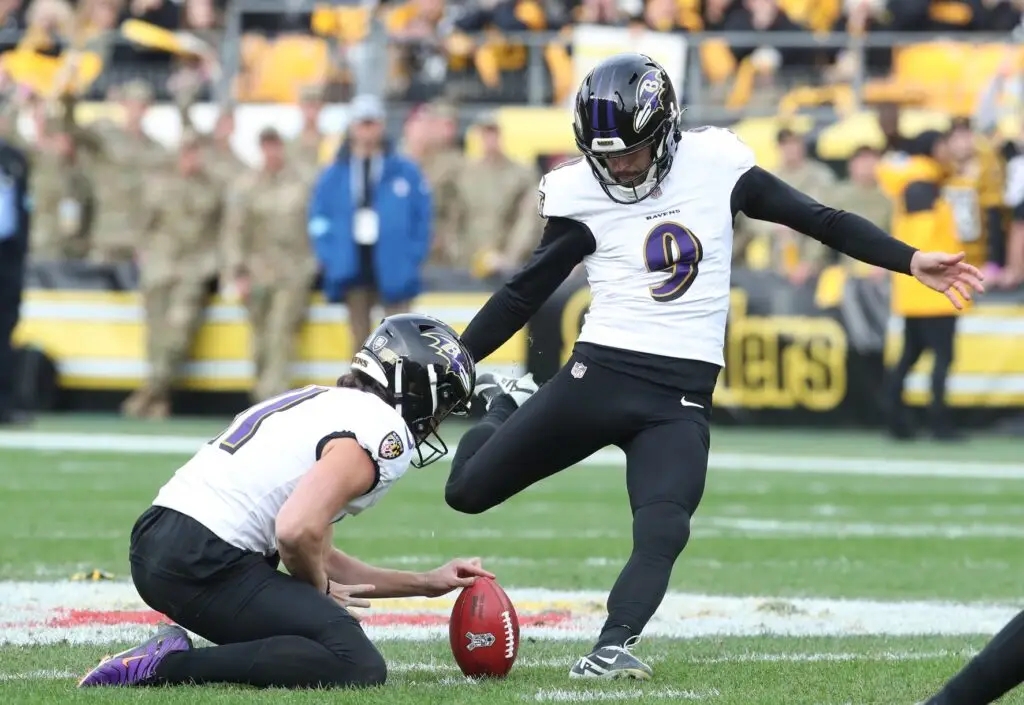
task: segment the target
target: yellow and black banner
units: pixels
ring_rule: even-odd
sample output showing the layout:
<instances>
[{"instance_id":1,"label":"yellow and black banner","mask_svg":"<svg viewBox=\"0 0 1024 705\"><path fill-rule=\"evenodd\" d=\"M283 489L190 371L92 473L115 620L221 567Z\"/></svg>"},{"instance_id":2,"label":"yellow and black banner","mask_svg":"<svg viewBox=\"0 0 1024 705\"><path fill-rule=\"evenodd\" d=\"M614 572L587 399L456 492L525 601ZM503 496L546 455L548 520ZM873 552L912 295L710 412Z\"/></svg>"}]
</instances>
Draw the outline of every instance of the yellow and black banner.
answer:
<instances>
[{"instance_id":1,"label":"yellow and black banner","mask_svg":"<svg viewBox=\"0 0 1024 705\"><path fill-rule=\"evenodd\" d=\"M875 425L882 417L882 383L886 363L891 364L901 353L902 323L889 317L884 295L878 296L878 282L850 279L842 297L823 308L815 284L796 289L770 272L735 268L725 349L726 368L720 376L715 396L716 420L755 423L823 421ZM57 363L60 389L72 392L126 392L141 385L149 369L145 356L145 324L139 296L134 292L28 290L14 342L39 348ZM1024 411L1024 300L987 298L959 319L955 362L949 380L948 401L955 407L971 410L977 420L1008 410ZM584 276L572 277L553 295L529 325L479 366L508 374L532 371L540 382L550 378L569 357L591 300ZM242 394L251 389L253 372L246 312L241 306L213 297L206 308L205 319L178 385L185 392ZM294 384L330 384L347 369L353 349L345 309L313 295L292 368ZM411 309L443 319L461 331L488 299L488 293L432 292L418 298ZM932 361L927 353L907 378L905 399L914 406L927 405Z\"/></svg>"}]
</instances>

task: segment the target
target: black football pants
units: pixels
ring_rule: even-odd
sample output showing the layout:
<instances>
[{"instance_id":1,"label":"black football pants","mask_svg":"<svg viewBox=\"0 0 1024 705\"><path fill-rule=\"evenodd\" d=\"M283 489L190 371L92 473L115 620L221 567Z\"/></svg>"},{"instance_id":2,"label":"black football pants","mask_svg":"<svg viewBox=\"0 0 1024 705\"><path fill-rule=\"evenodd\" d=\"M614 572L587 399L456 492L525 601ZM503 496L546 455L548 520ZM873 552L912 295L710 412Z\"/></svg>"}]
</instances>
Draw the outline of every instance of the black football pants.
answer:
<instances>
[{"instance_id":1,"label":"black football pants","mask_svg":"<svg viewBox=\"0 0 1024 705\"><path fill-rule=\"evenodd\" d=\"M889 408L892 415L890 422L894 430L898 432L906 430L909 424L906 418L906 410L902 398L904 383L911 369L925 351L932 351L934 359L931 381L932 398L929 422L934 433L942 433L948 430L950 422L946 402L946 390L949 371L954 358L955 335L957 318L953 316L936 317L907 317L904 322L904 346L900 360L890 375L887 392Z\"/></svg>"},{"instance_id":2,"label":"black football pants","mask_svg":"<svg viewBox=\"0 0 1024 705\"><path fill-rule=\"evenodd\" d=\"M156 680L160 685L222 683L291 688L381 685L386 680L386 664L355 618L333 600L310 585L276 570L276 562L227 544L195 520L168 508L152 507L141 516L132 532L130 561L133 581L143 601L181 626L218 645L168 655L157 668Z\"/></svg>"},{"instance_id":3,"label":"black football pants","mask_svg":"<svg viewBox=\"0 0 1024 705\"><path fill-rule=\"evenodd\" d=\"M709 449L710 395L686 394L687 407L674 389L604 368L578 353L519 410L508 396L497 398L481 422L460 440L446 488L446 500L451 507L464 513L480 513L499 504L537 482L574 465L605 446L616 445L626 452L626 485L633 516L633 551L608 598L608 619L597 644L620 644L643 629L665 596L674 563L689 539L690 521L703 496Z\"/></svg>"}]
</instances>

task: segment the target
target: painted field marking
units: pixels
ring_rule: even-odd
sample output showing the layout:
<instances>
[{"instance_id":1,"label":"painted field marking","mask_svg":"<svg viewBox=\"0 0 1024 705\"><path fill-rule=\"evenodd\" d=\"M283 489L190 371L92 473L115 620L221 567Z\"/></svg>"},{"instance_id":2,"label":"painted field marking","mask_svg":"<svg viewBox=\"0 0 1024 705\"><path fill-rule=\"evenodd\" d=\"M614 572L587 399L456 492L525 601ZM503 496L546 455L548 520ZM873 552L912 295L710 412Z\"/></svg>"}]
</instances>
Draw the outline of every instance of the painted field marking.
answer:
<instances>
[{"instance_id":1,"label":"painted field marking","mask_svg":"<svg viewBox=\"0 0 1024 705\"><path fill-rule=\"evenodd\" d=\"M763 517L726 517L703 514L693 518L692 536L699 539L722 538L808 538L829 539L854 538L939 538L950 540L981 538L1024 538L1024 523L1018 524L975 522L970 524L849 521L812 521ZM462 529L449 531L391 526L370 529L354 524L344 535L350 540L370 539L377 540L387 539L502 540L517 542L628 540L632 537L629 527L617 528L567 530L543 529ZM123 528L92 531L45 530L32 532L13 532L5 536L6 540L43 542L92 541L109 541L129 538L130 525ZM626 555L570 559L494 556L483 560L499 567L576 566L582 568L621 567L626 559ZM441 557L402 556L395 560L381 559L380 564L421 566L445 562Z\"/></svg>"},{"instance_id":2,"label":"painted field marking","mask_svg":"<svg viewBox=\"0 0 1024 705\"><path fill-rule=\"evenodd\" d=\"M702 700L714 698L720 696L720 692L716 689L702 690L697 691L655 687L613 691L599 690L576 690L543 688L536 691L532 696L523 694L522 699L538 702L560 702L571 703L621 701L629 701L655 699L665 699L677 701L686 700Z\"/></svg>"},{"instance_id":3,"label":"painted field marking","mask_svg":"<svg viewBox=\"0 0 1024 705\"><path fill-rule=\"evenodd\" d=\"M679 660L683 663L698 665L724 665L742 663L835 663L858 662L909 662L935 660L954 657L966 660L977 654L976 650L959 650L862 652L763 653L753 652L712 657L688 657ZM439 682L476 682L459 676L460 671L457 665L449 661L436 660L413 662L388 659L389 674L454 674L454 678L446 678ZM20 672L0 672L0 682L24 680L68 680L81 678L82 673L53 669L40 669ZM544 669L567 670L573 661L570 653L563 658L539 658L521 657L516 661L515 670ZM667 660L664 655L653 654L643 658L647 664L658 664Z\"/></svg>"},{"instance_id":4,"label":"painted field marking","mask_svg":"<svg viewBox=\"0 0 1024 705\"><path fill-rule=\"evenodd\" d=\"M931 460L895 460L878 457L853 458L842 456L790 456L759 453L712 453L708 464L713 470L751 470L802 474L969 478L1024 480L1024 463L998 462L955 462ZM118 454L158 454L189 455L206 442L208 438L177 436L118 434L59 433L27 431L0 431L0 449L50 451L82 451ZM624 465L624 455L619 449L604 449L582 461L582 465L620 466ZM446 457L447 462L455 455L456 447Z\"/></svg>"},{"instance_id":5,"label":"painted field marking","mask_svg":"<svg viewBox=\"0 0 1024 705\"><path fill-rule=\"evenodd\" d=\"M42 669L22 672L0 672L0 682L18 681L27 680L52 680L77 679L82 677L81 673L73 673L69 671L56 670L52 669Z\"/></svg>"},{"instance_id":6,"label":"painted field marking","mask_svg":"<svg viewBox=\"0 0 1024 705\"><path fill-rule=\"evenodd\" d=\"M958 635L993 634L1019 611L1016 605L966 604L931 602L735 597L670 593L644 632L648 637L689 638L712 636L753 636ZM5 608L0 617L0 644L23 645L63 643L92 644L141 641L163 617L145 606L130 584L122 582L78 583L0 582L0 602ZM527 588L507 590L519 614L523 640L573 641L591 639L604 622L606 593L595 591L561 591ZM364 623L370 638L377 640L434 640L447 638L447 621L456 596L452 595L436 599L414 598L375 601Z\"/></svg>"}]
</instances>

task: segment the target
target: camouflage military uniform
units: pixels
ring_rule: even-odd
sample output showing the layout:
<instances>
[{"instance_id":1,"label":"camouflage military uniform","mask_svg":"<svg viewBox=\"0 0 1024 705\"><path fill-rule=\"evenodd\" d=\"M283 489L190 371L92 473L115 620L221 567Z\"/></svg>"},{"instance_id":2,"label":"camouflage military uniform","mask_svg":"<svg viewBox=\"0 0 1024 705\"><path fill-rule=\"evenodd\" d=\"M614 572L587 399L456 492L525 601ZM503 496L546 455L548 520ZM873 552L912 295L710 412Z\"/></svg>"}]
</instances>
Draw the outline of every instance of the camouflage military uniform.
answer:
<instances>
[{"instance_id":1,"label":"camouflage military uniform","mask_svg":"<svg viewBox=\"0 0 1024 705\"><path fill-rule=\"evenodd\" d=\"M892 226L892 203L879 188L864 186L848 180L839 183L834 186L829 197L825 201L830 206L860 215L881 229L888 232ZM874 268L847 255L840 255L841 260L851 273L862 275L869 273Z\"/></svg>"},{"instance_id":2,"label":"camouflage military uniform","mask_svg":"<svg viewBox=\"0 0 1024 705\"><path fill-rule=\"evenodd\" d=\"M85 167L77 160L69 161L57 154L46 151L39 154L34 161L30 187L33 201L33 215L31 225L30 256L36 260L51 260L84 259L88 254L95 201L92 181Z\"/></svg>"},{"instance_id":3,"label":"camouflage military uniform","mask_svg":"<svg viewBox=\"0 0 1024 705\"><path fill-rule=\"evenodd\" d=\"M174 95L179 111L183 135L197 135L205 150L204 165L207 172L219 180L225 188L230 188L251 168L237 156L231 147L229 139L218 138L216 126L212 135L200 135L191 118L191 108L198 100L203 84L201 77L197 74L185 76L175 88ZM220 104L221 117L226 114L231 115L234 108L233 104Z\"/></svg>"},{"instance_id":4,"label":"camouflage military uniform","mask_svg":"<svg viewBox=\"0 0 1024 705\"><path fill-rule=\"evenodd\" d=\"M252 169L236 155L229 146L223 146L208 139L205 148L205 162L208 172L213 176L226 188L232 188Z\"/></svg>"},{"instance_id":5,"label":"camouflage military uniform","mask_svg":"<svg viewBox=\"0 0 1024 705\"><path fill-rule=\"evenodd\" d=\"M322 139L319 134L303 133L287 143L287 158L292 169L300 174L302 178L311 188L321 169L319 158Z\"/></svg>"},{"instance_id":6,"label":"camouflage military uniform","mask_svg":"<svg viewBox=\"0 0 1024 705\"><path fill-rule=\"evenodd\" d=\"M96 203L96 215L93 230L93 246L89 257L98 262L134 262L136 250L140 243L141 213L140 208L144 198L143 185L155 172L166 169L170 162L170 156L166 149L143 133L132 132L110 123L101 123L89 129L96 147L89 165L94 179ZM143 99L149 93L142 85L131 84L128 93Z\"/></svg>"},{"instance_id":7,"label":"camouflage military uniform","mask_svg":"<svg viewBox=\"0 0 1024 705\"><path fill-rule=\"evenodd\" d=\"M502 156L495 159L480 159L469 162L459 175L457 183L458 205L458 231L462 236L462 246L459 258L454 262L457 266L471 269L477 276L486 277L497 273L496 263L501 262L499 269L512 269L523 263L539 242L541 223L537 203L538 177L530 168Z\"/></svg>"},{"instance_id":8,"label":"camouflage military uniform","mask_svg":"<svg viewBox=\"0 0 1024 705\"><path fill-rule=\"evenodd\" d=\"M443 149L427 153L420 163L421 170L431 189L434 212L432 248L429 259L430 264L445 266L455 266L467 256L464 252L463 234L460 230L459 220L462 209L458 184L460 176L466 164L465 156L458 149Z\"/></svg>"},{"instance_id":9,"label":"camouflage military uniform","mask_svg":"<svg viewBox=\"0 0 1024 705\"><path fill-rule=\"evenodd\" d=\"M140 246L141 262L140 286L146 321L146 347L150 370L145 386L130 397L124 408L125 413L160 418L169 413L169 393L176 373L187 358L200 325L205 302L207 281L216 276L218 267L218 239L223 209L223 192L220 182L207 171L187 176L179 172L152 175L147 180L141 212L143 240Z\"/></svg>"},{"instance_id":10,"label":"camouflage military uniform","mask_svg":"<svg viewBox=\"0 0 1024 705\"><path fill-rule=\"evenodd\" d=\"M290 366L294 358L297 337L308 311L310 292L316 270L316 263L308 241L306 223L309 189L299 173L290 165L278 173L252 172L245 176L229 196L224 235L226 282L246 277L250 290L246 302L250 319L256 378L253 394L255 399L262 400L283 392L291 387Z\"/></svg>"},{"instance_id":11,"label":"camouflage military uniform","mask_svg":"<svg viewBox=\"0 0 1024 705\"><path fill-rule=\"evenodd\" d=\"M288 161L292 168L301 173L308 184L312 185L320 171L320 152L323 140L316 124L311 122L304 126L299 135L287 143L286 148ZM311 120L314 114L318 116L324 92L322 87L313 85L303 87L299 92L305 119Z\"/></svg>"}]
</instances>

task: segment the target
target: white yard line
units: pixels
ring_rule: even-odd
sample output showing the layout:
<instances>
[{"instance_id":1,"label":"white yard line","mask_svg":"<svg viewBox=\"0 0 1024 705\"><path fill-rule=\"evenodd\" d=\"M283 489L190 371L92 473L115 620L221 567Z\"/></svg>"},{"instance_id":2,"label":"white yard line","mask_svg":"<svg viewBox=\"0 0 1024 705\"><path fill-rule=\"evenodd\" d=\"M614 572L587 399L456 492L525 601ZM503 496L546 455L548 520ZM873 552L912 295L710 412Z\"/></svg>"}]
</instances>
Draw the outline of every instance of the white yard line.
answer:
<instances>
[{"instance_id":1,"label":"white yard line","mask_svg":"<svg viewBox=\"0 0 1024 705\"><path fill-rule=\"evenodd\" d=\"M699 517L694 518L694 536L702 536L702 530L707 529L706 535L718 533L729 536L738 535L750 537L806 537L829 538L861 537L910 538L936 538L957 539L981 537L990 538L1024 538L1024 525L975 523L971 524L862 522L808 521L765 518Z\"/></svg>"},{"instance_id":2,"label":"white yard line","mask_svg":"<svg viewBox=\"0 0 1024 705\"><path fill-rule=\"evenodd\" d=\"M680 659L682 663L697 665L722 665L742 663L835 663L858 662L907 662L933 660L953 657L964 659L972 657L976 652L972 650L939 650L925 652L903 651L872 652L764 653L757 652L708 657L691 657ZM398 660L388 661L388 671L393 674L450 674L455 677L441 679L440 684L460 684L464 682L473 682L459 676L459 667L450 661L438 660L411 662ZM41 669L21 672L0 672L0 682L24 680L68 680L80 678L81 673L54 669ZM569 669L574 654L568 653L562 658L539 658L521 657L516 661L515 670L534 669ZM644 655L644 662L655 665L667 660L666 655Z\"/></svg>"},{"instance_id":3,"label":"white yard line","mask_svg":"<svg viewBox=\"0 0 1024 705\"><path fill-rule=\"evenodd\" d=\"M710 468L717 470L751 470L805 474L967 478L988 479L1024 479L1024 463L1000 462L956 462L933 460L895 460L878 457L853 458L842 456L791 456L760 453L711 453ZM71 451L105 452L115 454L190 454L210 439L202 437L118 434L61 433L26 431L0 431L0 449L64 452ZM609 448L598 452L583 461L582 465L622 466L624 457L621 451ZM456 452L454 447L446 458L451 459Z\"/></svg>"},{"instance_id":4,"label":"white yard line","mask_svg":"<svg viewBox=\"0 0 1024 705\"><path fill-rule=\"evenodd\" d=\"M701 515L693 519L692 536L703 539L717 538L724 539L747 538L751 539L806 538L831 539L856 538L938 538L952 540L979 538L1024 538L1024 524L987 523L977 522L968 524L849 521L815 521L768 517L730 517ZM529 543L608 540L627 540L631 538L630 528L566 530L548 529L475 529L441 530L392 526L370 529L354 525L345 535L350 540L370 539L473 540L499 540ZM592 557L573 559L494 556L485 560L498 565L527 567L569 565L591 568L620 566L626 556ZM128 538L130 527L122 529L71 532L60 530L8 533L7 540L58 541L108 541ZM430 565L448 560L439 556L399 556L379 559L381 564Z\"/></svg>"},{"instance_id":5,"label":"white yard line","mask_svg":"<svg viewBox=\"0 0 1024 705\"><path fill-rule=\"evenodd\" d=\"M703 700L717 697L721 694L717 689L703 690L685 690L670 688L649 687L632 690L576 690L543 688L536 691L532 696L523 694L522 699L537 702L559 702L570 703L647 700L652 699L666 699L675 701L690 700Z\"/></svg>"},{"instance_id":6,"label":"white yard line","mask_svg":"<svg viewBox=\"0 0 1024 705\"><path fill-rule=\"evenodd\" d=\"M60 680L76 678L81 678L82 674L78 674L67 671L48 669L43 670L36 670L21 672L0 672L0 682L27 680Z\"/></svg>"}]
</instances>

